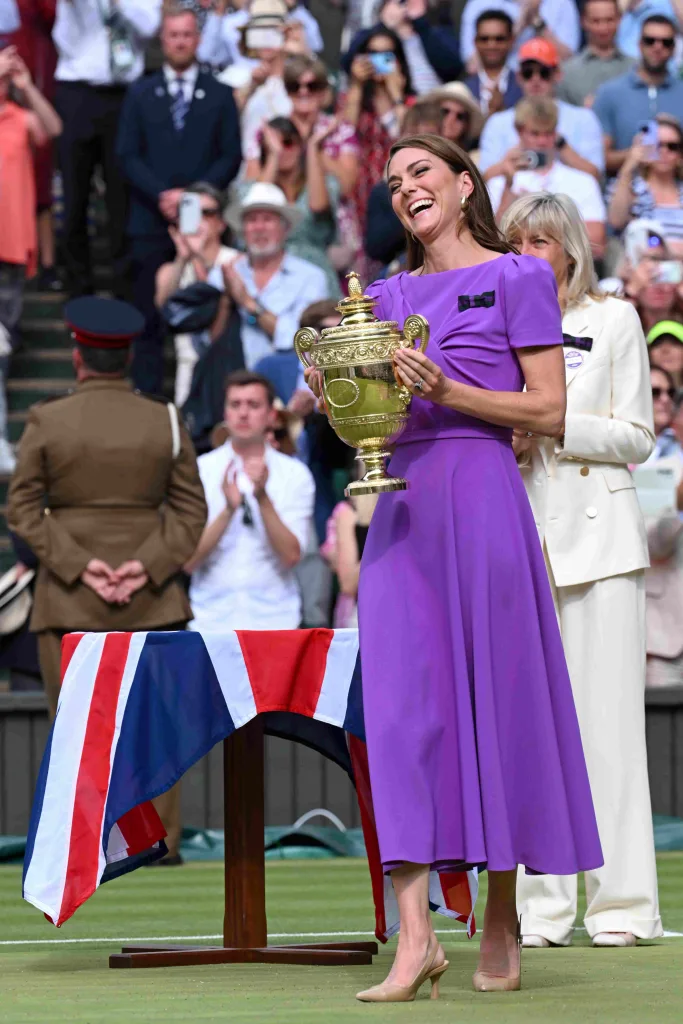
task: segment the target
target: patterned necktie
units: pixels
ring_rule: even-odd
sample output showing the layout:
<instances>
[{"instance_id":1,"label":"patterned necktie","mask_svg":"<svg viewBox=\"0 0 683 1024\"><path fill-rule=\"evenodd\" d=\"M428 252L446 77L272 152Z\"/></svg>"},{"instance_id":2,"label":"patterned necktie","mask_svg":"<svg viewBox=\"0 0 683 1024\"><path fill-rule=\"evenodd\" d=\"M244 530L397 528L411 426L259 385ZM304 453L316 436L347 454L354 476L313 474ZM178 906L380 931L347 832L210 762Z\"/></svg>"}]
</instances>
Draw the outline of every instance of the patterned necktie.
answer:
<instances>
[{"instance_id":1,"label":"patterned necktie","mask_svg":"<svg viewBox=\"0 0 683 1024\"><path fill-rule=\"evenodd\" d=\"M176 90L171 102L171 114L174 127L177 132L182 132L189 108L189 104L186 99L183 77L179 76L176 79Z\"/></svg>"}]
</instances>

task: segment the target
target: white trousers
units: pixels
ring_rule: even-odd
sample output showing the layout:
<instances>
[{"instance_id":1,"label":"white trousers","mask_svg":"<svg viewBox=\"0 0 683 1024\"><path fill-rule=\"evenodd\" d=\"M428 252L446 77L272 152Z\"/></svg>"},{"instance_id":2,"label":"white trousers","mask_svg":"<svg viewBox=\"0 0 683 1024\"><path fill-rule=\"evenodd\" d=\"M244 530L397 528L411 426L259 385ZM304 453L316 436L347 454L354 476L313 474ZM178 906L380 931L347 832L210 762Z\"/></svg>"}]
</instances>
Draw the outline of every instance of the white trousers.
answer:
<instances>
[{"instance_id":1,"label":"white trousers","mask_svg":"<svg viewBox=\"0 0 683 1024\"><path fill-rule=\"evenodd\" d=\"M631 932L639 938L650 939L662 935L645 742L645 602L644 573L640 571L577 586L556 588L550 575L575 702L604 858L604 867L585 873L587 909L584 921L589 937L605 931ZM528 876L519 868L517 895L523 933L539 935L562 946L571 943L577 908L577 876Z\"/></svg>"}]
</instances>

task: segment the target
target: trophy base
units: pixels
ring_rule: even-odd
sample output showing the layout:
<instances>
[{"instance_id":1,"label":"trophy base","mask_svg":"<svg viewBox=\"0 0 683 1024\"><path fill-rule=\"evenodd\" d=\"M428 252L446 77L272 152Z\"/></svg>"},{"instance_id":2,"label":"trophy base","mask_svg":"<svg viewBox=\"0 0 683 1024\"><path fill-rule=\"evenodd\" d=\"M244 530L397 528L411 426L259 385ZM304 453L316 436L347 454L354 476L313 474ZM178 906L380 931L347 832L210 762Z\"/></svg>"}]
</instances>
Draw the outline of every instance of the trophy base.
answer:
<instances>
[{"instance_id":1,"label":"trophy base","mask_svg":"<svg viewBox=\"0 0 683 1024\"><path fill-rule=\"evenodd\" d=\"M361 449L356 457L356 461L367 470L364 476L359 480L349 483L345 490L345 495L349 497L370 494L378 494L406 490L408 486L406 479L392 477L387 474L385 465L390 456L390 452L385 449L365 452Z\"/></svg>"},{"instance_id":2,"label":"trophy base","mask_svg":"<svg viewBox=\"0 0 683 1024\"><path fill-rule=\"evenodd\" d=\"M386 493L406 490L408 485L406 480L401 478L386 477L374 480L363 480L352 482L345 488L345 495L349 497L361 495Z\"/></svg>"}]
</instances>

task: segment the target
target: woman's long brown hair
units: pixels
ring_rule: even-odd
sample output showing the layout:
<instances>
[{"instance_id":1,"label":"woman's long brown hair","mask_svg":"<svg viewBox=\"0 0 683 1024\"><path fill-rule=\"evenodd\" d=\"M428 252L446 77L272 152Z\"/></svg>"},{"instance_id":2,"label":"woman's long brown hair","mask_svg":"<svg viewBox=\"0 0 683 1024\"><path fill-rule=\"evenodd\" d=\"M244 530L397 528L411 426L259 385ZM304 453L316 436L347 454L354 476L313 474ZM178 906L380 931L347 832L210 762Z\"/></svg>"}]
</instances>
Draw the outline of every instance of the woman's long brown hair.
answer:
<instances>
[{"instance_id":1,"label":"woman's long brown hair","mask_svg":"<svg viewBox=\"0 0 683 1024\"><path fill-rule=\"evenodd\" d=\"M507 243L496 223L487 187L478 169L466 152L456 144L436 135L430 134L420 134L403 137L390 148L389 162L399 150L411 148L421 149L444 161L456 176L467 170L472 180L474 187L466 206L460 229L467 226L476 242L489 250L502 253L516 252L516 249ZM424 247L410 232L406 230L407 267L411 272L424 264Z\"/></svg>"}]
</instances>

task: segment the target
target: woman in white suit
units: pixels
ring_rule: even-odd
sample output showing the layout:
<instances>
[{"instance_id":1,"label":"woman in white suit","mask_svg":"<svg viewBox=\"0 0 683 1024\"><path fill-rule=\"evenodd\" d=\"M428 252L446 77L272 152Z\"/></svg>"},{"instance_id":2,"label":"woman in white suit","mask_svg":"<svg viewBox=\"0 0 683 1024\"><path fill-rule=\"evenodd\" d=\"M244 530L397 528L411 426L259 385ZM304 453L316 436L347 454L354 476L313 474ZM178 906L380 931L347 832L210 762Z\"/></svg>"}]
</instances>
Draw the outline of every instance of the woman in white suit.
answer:
<instances>
[{"instance_id":1,"label":"woman in white suit","mask_svg":"<svg viewBox=\"0 0 683 1024\"><path fill-rule=\"evenodd\" d=\"M648 566L647 536L628 464L645 462L654 447L653 414L646 343L636 311L628 302L598 293L587 233L577 207L568 196L543 193L520 198L508 209L502 225L508 239L521 253L545 259L555 272L564 321L567 406L564 436L559 440L527 436L516 437L516 448L546 556L574 694L605 862L603 867L586 875L586 928L594 946L631 946L661 934L645 739L644 700L646 642L644 569ZM577 877L529 876L520 871L518 891L524 946L567 945L571 942L577 909Z\"/></svg>"}]
</instances>

